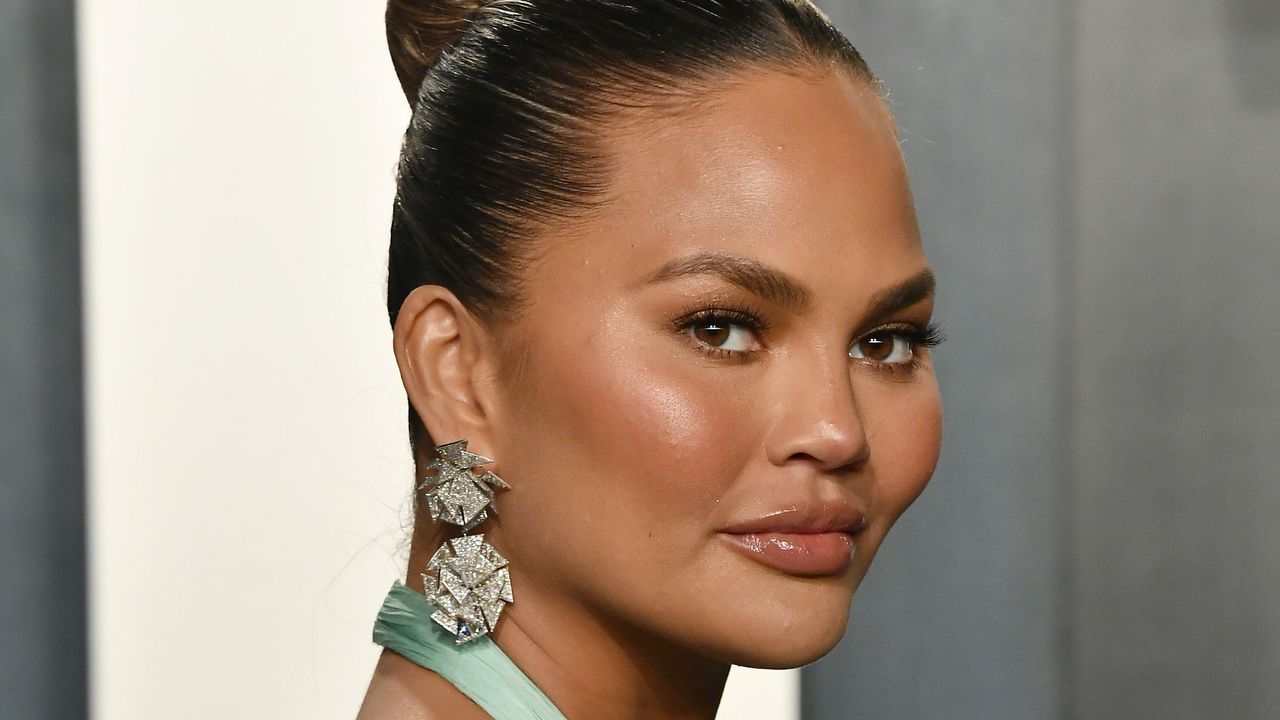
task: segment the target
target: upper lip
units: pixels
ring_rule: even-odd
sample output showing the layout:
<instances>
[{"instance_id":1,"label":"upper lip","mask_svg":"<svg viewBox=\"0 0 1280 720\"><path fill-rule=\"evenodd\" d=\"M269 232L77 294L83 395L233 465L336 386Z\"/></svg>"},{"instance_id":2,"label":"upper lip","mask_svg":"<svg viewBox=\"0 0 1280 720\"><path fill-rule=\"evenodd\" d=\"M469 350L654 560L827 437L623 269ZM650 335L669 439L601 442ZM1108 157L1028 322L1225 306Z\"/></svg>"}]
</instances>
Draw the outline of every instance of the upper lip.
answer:
<instances>
[{"instance_id":1,"label":"upper lip","mask_svg":"<svg viewBox=\"0 0 1280 720\"><path fill-rule=\"evenodd\" d=\"M847 502L835 501L816 503L800 503L753 518L734 523L720 531L729 534L744 534L766 532L782 532L804 534L835 532L857 533L864 529L868 521L865 513Z\"/></svg>"}]
</instances>

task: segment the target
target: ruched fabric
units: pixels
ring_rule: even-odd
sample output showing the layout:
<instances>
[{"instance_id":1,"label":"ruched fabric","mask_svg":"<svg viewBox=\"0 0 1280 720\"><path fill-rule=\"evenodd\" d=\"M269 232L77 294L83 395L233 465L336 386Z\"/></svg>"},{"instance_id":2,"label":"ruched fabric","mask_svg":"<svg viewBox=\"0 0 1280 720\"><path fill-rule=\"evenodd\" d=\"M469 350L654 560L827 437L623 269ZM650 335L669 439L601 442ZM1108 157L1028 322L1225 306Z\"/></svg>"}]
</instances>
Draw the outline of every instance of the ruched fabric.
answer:
<instances>
[{"instance_id":1,"label":"ruched fabric","mask_svg":"<svg viewBox=\"0 0 1280 720\"><path fill-rule=\"evenodd\" d=\"M415 663L439 674L476 703L496 720L565 720L564 716L543 693L488 636L457 645L453 636L431 619L434 608L423 595L395 579L377 616L373 630L374 642L403 656Z\"/></svg>"}]
</instances>

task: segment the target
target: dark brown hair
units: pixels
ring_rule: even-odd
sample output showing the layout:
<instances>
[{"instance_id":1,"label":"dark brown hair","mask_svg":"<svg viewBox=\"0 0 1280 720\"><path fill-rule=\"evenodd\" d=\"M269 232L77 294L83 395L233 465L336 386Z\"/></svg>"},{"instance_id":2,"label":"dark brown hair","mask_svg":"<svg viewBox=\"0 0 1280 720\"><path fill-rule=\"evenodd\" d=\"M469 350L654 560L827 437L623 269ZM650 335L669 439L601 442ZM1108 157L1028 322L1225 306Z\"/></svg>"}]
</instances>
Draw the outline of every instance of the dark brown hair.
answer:
<instances>
[{"instance_id":1,"label":"dark brown hair","mask_svg":"<svg viewBox=\"0 0 1280 720\"><path fill-rule=\"evenodd\" d=\"M815 75L840 69L879 87L861 56L820 10L806 0L390 0L386 13L387 36L395 69L414 112L403 140L393 212L386 302L392 325L406 296L419 285L438 284L450 289L480 320L494 326L515 319L521 304L521 280L533 239L546 229L582 218L607 200L611 163L599 138L628 119L688 108L751 69L775 69ZM416 412L409 406L410 439L416 453L432 442Z\"/></svg>"}]
</instances>

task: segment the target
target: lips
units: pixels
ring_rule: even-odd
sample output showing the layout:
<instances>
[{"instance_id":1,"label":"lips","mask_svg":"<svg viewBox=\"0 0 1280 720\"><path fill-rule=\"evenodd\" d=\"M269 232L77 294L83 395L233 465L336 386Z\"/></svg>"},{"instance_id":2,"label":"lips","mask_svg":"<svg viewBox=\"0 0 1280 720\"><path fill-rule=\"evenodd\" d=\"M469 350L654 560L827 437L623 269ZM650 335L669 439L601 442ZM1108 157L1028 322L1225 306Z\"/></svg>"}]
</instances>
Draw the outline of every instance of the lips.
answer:
<instances>
[{"instance_id":1,"label":"lips","mask_svg":"<svg viewBox=\"0 0 1280 720\"><path fill-rule=\"evenodd\" d=\"M821 576L841 573L850 565L855 549L855 536L867 526L867 519L864 513L845 503L827 503L796 506L736 523L720 531L720 535L735 549L751 559L788 574L800 576Z\"/></svg>"}]
</instances>

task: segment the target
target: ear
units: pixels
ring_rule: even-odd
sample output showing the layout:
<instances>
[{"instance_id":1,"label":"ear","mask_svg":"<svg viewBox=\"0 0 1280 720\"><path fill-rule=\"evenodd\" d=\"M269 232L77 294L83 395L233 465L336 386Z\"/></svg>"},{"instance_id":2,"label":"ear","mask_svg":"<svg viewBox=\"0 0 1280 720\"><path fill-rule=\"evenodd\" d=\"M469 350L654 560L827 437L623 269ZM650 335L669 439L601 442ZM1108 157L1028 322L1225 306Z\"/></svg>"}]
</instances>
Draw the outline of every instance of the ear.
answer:
<instances>
[{"instance_id":1,"label":"ear","mask_svg":"<svg viewBox=\"0 0 1280 720\"><path fill-rule=\"evenodd\" d=\"M393 347L402 380L409 400L437 445L466 438L473 452L484 454L490 447L490 381L494 368L488 331L462 304L450 290L439 285L422 285L413 290L402 304L393 329Z\"/></svg>"}]
</instances>

